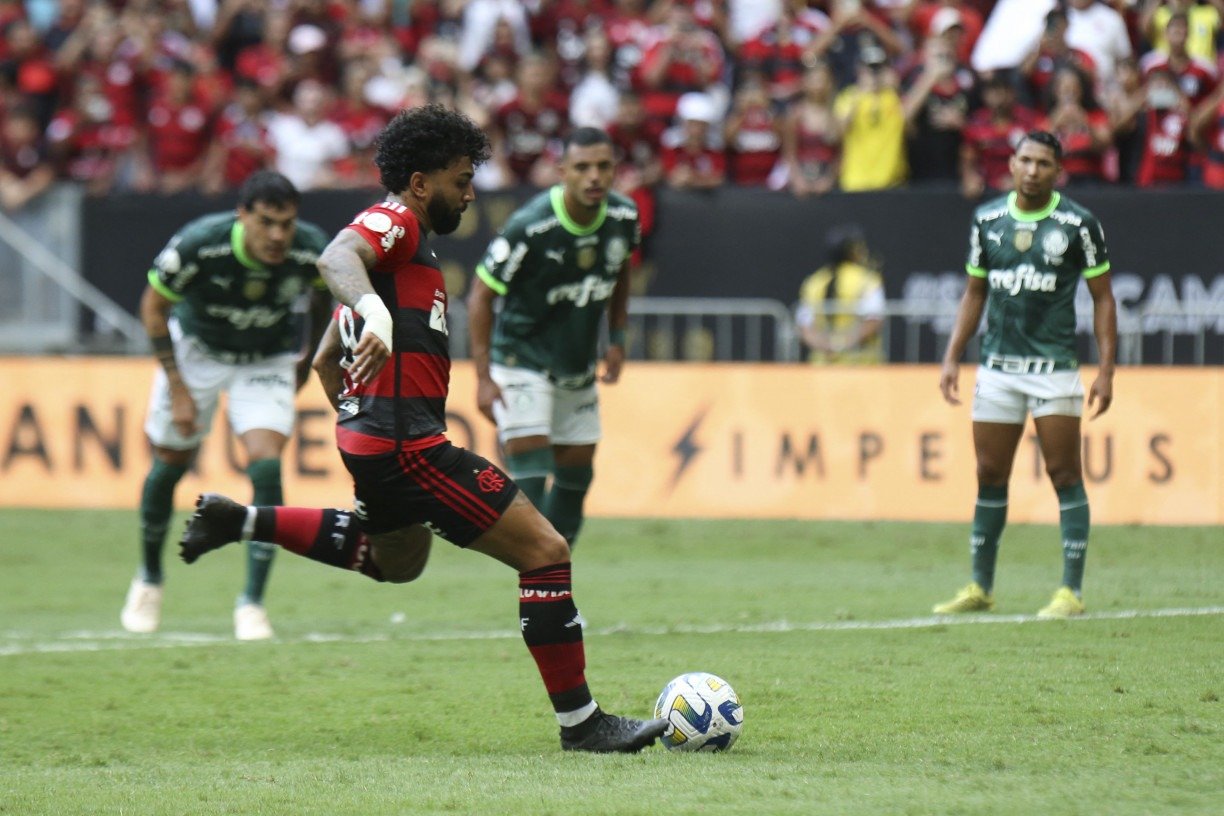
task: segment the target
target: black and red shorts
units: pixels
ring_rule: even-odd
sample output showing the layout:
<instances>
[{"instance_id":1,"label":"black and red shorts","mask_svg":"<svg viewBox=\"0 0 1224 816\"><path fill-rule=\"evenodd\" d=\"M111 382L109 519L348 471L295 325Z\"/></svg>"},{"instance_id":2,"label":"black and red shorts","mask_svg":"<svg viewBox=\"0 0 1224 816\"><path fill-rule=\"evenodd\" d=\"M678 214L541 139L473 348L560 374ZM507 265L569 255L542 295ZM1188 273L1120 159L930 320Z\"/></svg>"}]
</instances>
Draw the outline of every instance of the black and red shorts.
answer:
<instances>
[{"instance_id":1,"label":"black and red shorts","mask_svg":"<svg viewBox=\"0 0 1224 816\"><path fill-rule=\"evenodd\" d=\"M425 524L436 534L461 547L469 545L497 522L520 490L506 473L483 457L445 441L428 448L373 457L360 457L341 452L344 462L354 481L356 506L364 530L370 534L390 532L416 524Z\"/></svg>"}]
</instances>

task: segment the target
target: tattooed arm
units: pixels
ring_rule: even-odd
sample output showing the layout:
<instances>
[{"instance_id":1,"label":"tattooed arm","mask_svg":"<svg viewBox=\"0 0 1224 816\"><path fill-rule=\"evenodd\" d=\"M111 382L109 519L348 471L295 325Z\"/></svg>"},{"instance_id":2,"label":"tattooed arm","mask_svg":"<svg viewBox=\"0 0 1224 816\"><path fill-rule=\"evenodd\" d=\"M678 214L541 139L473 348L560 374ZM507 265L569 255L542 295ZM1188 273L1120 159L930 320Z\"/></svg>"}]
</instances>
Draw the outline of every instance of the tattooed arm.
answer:
<instances>
[{"instance_id":1,"label":"tattooed arm","mask_svg":"<svg viewBox=\"0 0 1224 816\"><path fill-rule=\"evenodd\" d=\"M375 291L369 276L369 270L377 261L374 251L362 237L350 230L342 230L329 244L318 260L319 271L334 296L363 318L364 326L356 348L350 374L354 380L363 383L372 382L390 357L392 349L392 315Z\"/></svg>"}]
</instances>

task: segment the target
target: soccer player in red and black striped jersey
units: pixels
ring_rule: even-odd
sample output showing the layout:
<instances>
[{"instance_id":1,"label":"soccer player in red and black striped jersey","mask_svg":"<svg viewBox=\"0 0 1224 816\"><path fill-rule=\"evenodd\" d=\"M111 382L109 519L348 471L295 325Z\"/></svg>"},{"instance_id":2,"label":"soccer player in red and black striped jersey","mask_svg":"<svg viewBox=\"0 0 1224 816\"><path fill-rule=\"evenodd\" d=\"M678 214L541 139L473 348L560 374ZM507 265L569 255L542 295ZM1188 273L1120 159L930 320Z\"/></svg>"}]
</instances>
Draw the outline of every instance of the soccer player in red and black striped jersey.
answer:
<instances>
[{"instance_id":1,"label":"soccer player in red and black striped jersey","mask_svg":"<svg viewBox=\"0 0 1224 816\"><path fill-rule=\"evenodd\" d=\"M490 157L488 139L467 116L431 104L399 113L380 134L375 161L388 198L360 213L330 244L319 260L320 272L342 305L314 360L324 382L336 389L337 443L355 486L355 511L243 506L215 494L203 494L181 540L181 555L188 563L228 542L252 538L268 541L322 563L359 572L379 581L408 582L422 574L434 533L459 546L489 555L519 572L521 632L541 674L560 724L562 749L604 752L635 752L653 743L668 725L665 720L640 721L602 713L587 687L581 621L572 596L570 555L567 543L496 465L446 440L444 419L450 367L446 317L447 295L436 257L426 244L428 233L452 233L475 195L472 180L476 166Z\"/></svg>"}]
</instances>

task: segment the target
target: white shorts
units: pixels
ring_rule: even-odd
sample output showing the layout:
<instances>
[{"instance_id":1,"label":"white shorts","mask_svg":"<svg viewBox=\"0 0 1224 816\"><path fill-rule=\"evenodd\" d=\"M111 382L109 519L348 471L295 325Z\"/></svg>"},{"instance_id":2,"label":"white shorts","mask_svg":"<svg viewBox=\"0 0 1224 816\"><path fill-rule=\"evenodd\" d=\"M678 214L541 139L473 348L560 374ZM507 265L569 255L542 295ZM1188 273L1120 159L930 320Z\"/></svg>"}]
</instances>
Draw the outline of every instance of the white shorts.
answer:
<instances>
[{"instance_id":1,"label":"white shorts","mask_svg":"<svg viewBox=\"0 0 1224 816\"><path fill-rule=\"evenodd\" d=\"M594 445L602 438L597 389L594 383L580 389L565 389L555 386L544 373L494 364L490 368L491 377L501 390L503 398L492 406L501 442L529 436L547 436L553 444L568 445Z\"/></svg>"},{"instance_id":2,"label":"white shorts","mask_svg":"<svg viewBox=\"0 0 1224 816\"><path fill-rule=\"evenodd\" d=\"M208 357L195 338L176 336L175 350L179 371L196 404L198 432L190 436L182 436L173 426L168 382L164 370L158 365L150 396L145 431L153 445L175 450L192 450L209 434L221 392L228 393L228 416L231 427L239 435L254 429L267 429L287 436L291 434L295 417L295 378L296 354L284 354L245 364L230 364Z\"/></svg>"},{"instance_id":3,"label":"white shorts","mask_svg":"<svg viewBox=\"0 0 1224 816\"><path fill-rule=\"evenodd\" d=\"M1078 370L1060 371L1044 374L1009 374L983 367L978 367L972 411L973 421L1022 425L1030 412L1034 418L1053 415L1082 417L1084 390Z\"/></svg>"}]
</instances>

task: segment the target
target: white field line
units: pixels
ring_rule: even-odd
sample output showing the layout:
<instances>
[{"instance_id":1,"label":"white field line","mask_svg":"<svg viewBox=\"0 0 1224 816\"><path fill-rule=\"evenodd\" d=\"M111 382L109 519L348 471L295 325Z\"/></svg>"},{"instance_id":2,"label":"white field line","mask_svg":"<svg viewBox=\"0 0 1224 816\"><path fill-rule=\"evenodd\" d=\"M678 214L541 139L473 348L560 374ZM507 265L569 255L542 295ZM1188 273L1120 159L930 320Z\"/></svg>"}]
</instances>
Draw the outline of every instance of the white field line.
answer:
<instances>
[{"instance_id":1,"label":"white field line","mask_svg":"<svg viewBox=\"0 0 1224 816\"><path fill-rule=\"evenodd\" d=\"M637 627L626 625L588 629L585 636L593 637L623 634L658 636L677 634L716 634L861 631L866 630L907 630L949 626L1051 623L1034 615L997 615L980 614L961 616L934 616L876 621L793 622L784 620L744 625ZM203 633L165 632L153 635L134 635L116 630L102 631L71 631L49 636L44 633L13 631L0 632L0 657L47 653L69 653L227 645L242 646L229 636ZM430 633L384 632L348 635L344 634L310 633L295 637L274 639L271 644L326 643L363 643L518 639L519 633L512 630ZM1113 611L1090 613L1066 622L1073 623L1096 621L1212 616L1224 614L1224 606Z\"/></svg>"}]
</instances>

